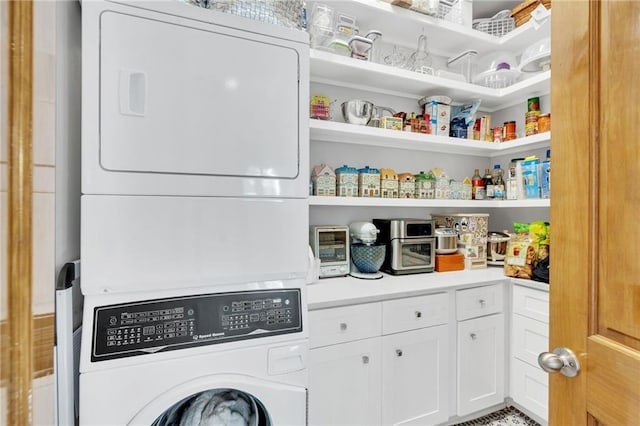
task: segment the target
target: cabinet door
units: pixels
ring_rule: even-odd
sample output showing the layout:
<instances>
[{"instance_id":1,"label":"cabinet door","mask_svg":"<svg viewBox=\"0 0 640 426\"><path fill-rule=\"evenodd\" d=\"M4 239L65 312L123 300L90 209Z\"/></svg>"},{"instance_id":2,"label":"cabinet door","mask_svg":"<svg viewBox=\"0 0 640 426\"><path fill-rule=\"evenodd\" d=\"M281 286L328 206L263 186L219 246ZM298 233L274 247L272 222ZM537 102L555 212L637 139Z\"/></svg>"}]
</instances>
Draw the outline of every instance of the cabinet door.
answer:
<instances>
[{"instance_id":1,"label":"cabinet door","mask_svg":"<svg viewBox=\"0 0 640 426\"><path fill-rule=\"evenodd\" d=\"M504 326L504 314L498 314L464 321L458 323L458 341L457 413L460 417L491 406L503 402L504 398L505 365Z\"/></svg>"},{"instance_id":2,"label":"cabinet door","mask_svg":"<svg viewBox=\"0 0 640 426\"><path fill-rule=\"evenodd\" d=\"M426 425L442 423L448 419L449 348L448 325L441 325L382 337L382 425Z\"/></svg>"},{"instance_id":3,"label":"cabinet door","mask_svg":"<svg viewBox=\"0 0 640 426\"><path fill-rule=\"evenodd\" d=\"M372 338L363 340L319 348L311 350L309 356L309 425L375 425L380 424L380 396L381 376L380 353L380 338Z\"/></svg>"}]
</instances>

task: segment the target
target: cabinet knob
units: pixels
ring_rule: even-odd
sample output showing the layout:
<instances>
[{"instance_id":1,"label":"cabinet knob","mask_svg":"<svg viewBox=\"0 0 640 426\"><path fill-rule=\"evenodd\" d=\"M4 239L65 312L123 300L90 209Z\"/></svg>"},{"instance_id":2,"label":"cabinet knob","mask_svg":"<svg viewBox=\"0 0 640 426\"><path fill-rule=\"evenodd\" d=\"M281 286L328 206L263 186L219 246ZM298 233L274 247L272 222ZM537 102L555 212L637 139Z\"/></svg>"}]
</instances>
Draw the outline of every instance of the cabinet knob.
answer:
<instances>
[{"instance_id":1,"label":"cabinet knob","mask_svg":"<svg viewBox=\"0 0 640 426\"><path fill-rule=\"evenodd\" d=\"M478 301L482 308L483 306L484 308L484 306L486 303L487 302L483 299L479 299Z\"/></svg>"},{"instance_id":2,"label":"cabinet knob","mask_svg":"<svg viewBox=\"0 0 640 426\"><path fill-rule=\"evenodd\" d=\"M341 331L345 331L347 328L347 324L345 323L340 323L340 329Z\"/></svg>"},{"instance_id":3,"label":"cabinet knob","mask_svg":"<svg viewBox=\"0 0 640 426\"><path fill-rule=\"evenodd\" d=\"M399 358L400 357L403 355L403 351L399 349L396 349L396 354Z\"/></svg>"},{"instance_id":4,"label":"cabinet knob","mask_svg":"<svg viewBox=\"0 0 640 426\"><path fill-rule=\"evenodd\" d=\"M363 364L368 364L369 362L369 356L364 355L363 357L362 355L362 360Z\"/></svg>"},{"instance_id":5,"label":"cabinet knob","mask_svg":"<svg viewBox=\"0 0 640 426\"><path fill-rule=\"evenodd\" d=\"M475 340L477 337L478 336L474 333L470 333L470 336L472 340Z\"/></svg>"},{"instance_id":6,"label":"cabinet knob","mask_svg":"<svg viewBox=\"0 0 640 426\"><path fill-rule=\"evenodd\" d=\"M416 318L421 318L422 316L422 315L421 311L416 311L415 314Z\"/></svg>"}]
</instances>

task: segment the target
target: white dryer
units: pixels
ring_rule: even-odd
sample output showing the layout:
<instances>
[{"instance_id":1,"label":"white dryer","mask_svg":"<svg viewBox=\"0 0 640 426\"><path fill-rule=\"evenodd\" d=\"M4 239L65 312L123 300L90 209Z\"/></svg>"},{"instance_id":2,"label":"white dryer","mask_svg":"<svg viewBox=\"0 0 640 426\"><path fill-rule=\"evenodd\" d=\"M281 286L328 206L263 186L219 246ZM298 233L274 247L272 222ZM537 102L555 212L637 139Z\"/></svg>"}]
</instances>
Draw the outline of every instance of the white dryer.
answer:
<instances>
[{"instance_id":1,"label":"white dryer","mask_svg":"<svg viewBox=\"0 0 640 426\"><path fill-rule=\"evenodd\" d=\"M307 33L199 7L180 1L153 1L120 0L82 2L82 199L81 218L82 294L94 295L220 285L254 281L305 278L308 267L307 251L309 162L308 153L309 46Z\"/></svg>"},{"instance_id":2,"label":"white dryer","mask_svg":"<svg viewBox=\"0 0 640 426\"><path fill-rule=\"evenodd\" d=\"M182 294L159 292L154 298L131 303L120 295L98 298L100 305L85 302L85 318L93 318L92 324L86 324L83 339L90 339L91 345L83 346L80 370L80 425L144 425L164 426L184 424L273 425L306 425L307 376L306 363L308 335L303 326L306 313L304 286L288 287L283 281L249 285L245 289L209 294Z\"/></svg>"}]
</instances>

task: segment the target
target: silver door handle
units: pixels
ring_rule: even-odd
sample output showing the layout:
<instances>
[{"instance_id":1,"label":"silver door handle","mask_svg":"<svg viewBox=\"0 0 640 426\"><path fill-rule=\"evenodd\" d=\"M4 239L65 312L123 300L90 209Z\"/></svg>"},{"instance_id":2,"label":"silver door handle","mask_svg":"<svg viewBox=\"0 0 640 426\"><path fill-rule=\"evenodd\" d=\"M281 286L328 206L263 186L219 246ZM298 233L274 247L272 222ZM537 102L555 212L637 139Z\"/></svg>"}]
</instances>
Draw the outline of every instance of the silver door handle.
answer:
<instances>
[{"instance_id":1,"label":"silver door handle","mask_svg":"<svg viewBox=\"0 0 640 426\"><path fill-rule=\"evenodd\" d=\"M580 364L574 353L569 349L562 347L558 347L553 350L553 352L544 352L539 354L538 359L538 363L543 370L549 373L555 373L559 372L568 377L576 377L580 370Z\"/></svg>"}]
</instances>

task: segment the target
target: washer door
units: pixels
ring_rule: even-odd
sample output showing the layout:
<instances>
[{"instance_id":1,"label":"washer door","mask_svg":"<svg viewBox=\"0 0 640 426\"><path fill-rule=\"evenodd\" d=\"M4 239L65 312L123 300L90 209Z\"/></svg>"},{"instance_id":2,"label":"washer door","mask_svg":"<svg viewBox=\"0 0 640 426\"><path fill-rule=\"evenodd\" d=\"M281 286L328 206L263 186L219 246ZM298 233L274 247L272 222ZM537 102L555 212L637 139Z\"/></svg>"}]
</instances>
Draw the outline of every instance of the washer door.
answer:
<instances>
[{"instance_id":1,"label":"washer door","mask_svg":"<svg viewBox=\"0 0 640 426\"><path fill-rule=\"evenodd\" d=\"M234 389L213 389L200 392L183 399L172 406L159 416L150 426L158 426L191 425L205 424L224 425L268 426L272 424L271 420L263 404L253 395Z\"/></svg>"},{"instance_id":2,"label":"washer door","mask_svg":"<svg viewBox=\"0 0 640 426\"><path fill-rule=\"evenodd\" d=\"M306 388L262 380L245 376L231 376L217 375L198 378L163 392L140 410L127 424L149 426L234 425L242 426L299 425L306 424Z\"/></svg>"}]
</instances>

